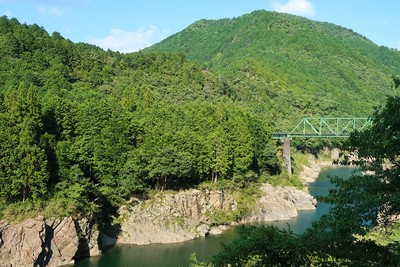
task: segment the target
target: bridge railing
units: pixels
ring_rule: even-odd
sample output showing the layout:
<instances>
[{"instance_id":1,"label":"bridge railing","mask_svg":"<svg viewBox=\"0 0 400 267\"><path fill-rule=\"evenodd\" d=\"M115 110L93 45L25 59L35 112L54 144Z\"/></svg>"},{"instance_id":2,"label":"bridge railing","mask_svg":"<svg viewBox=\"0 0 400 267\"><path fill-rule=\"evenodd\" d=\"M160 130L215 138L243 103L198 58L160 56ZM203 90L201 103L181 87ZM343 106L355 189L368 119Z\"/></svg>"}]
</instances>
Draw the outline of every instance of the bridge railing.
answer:
<instances>
[{"instance_id":1,"label":"bridge railing","mask_svg":"<svg viewBox=\"0 0 400 267\"><path fill-rule=\"evenodd\" d=\"M370 118L351 118L329 117L325 118L323 117L317 118L307 117L302 119L290 132L279 132L273 133L273 139L282 139L294 137L349 137L351 132L356 130L360 131L370 126L372 122Z\"/></svg>"}]
</instances>

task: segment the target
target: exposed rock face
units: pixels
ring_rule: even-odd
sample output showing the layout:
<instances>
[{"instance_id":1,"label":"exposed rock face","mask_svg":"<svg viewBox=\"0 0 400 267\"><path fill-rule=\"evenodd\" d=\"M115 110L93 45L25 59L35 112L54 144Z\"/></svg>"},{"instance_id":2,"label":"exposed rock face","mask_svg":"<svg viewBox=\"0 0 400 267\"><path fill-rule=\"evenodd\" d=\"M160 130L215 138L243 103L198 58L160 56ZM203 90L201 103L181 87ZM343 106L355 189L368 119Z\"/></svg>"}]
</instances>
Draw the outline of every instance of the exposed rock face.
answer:
<instances>
[{"instance_id":1,"label":"exposed rock face","mask_svg":"<svg viewBox=\"0 0 400 267\"><path fill-rule=\"evenodd\" d=\"M85 258L91 256L97 256L101 254L101 246L98 241L100 233L97 228L97 226L94 222L94 220L90 220L86 218L82 218L76 222L76 229L80 237L79 242L79 248L76 253L75 257L76 259Z\"/></svg>"},{"instance_id":2,"label":"exposed rock face","mask_svg":"<svg viewBox=\"0 0 400 267\"><path fill-rule=\"evenodd\" d=\"M157 196L151 200L141 201L137 199L133 200L131 204L120 209L121 216L126 219L121 225L121 233L118 239L119 243L139 244L162 243L169 243L180 242L200 237L209 233L210 229L209 222L210 220L208 215L217 212L225 211L230 212L237 208L236 203L231 196L221 191L210 191L191 190L180 192L176 194L165 193Z\"/></svg>"},{"instance_id":3,"label":"exposed rock face","mask_svg":"<svg viewBox=\"0 0 400 267\"><path fill-rule=\"evenodd\" d=\"M59 219L51 219L45 220L40 217L35 219L30 219L22 223L12 225L4 222L0 222L0 267L12 267L16 266L20 267L43 266L61 266L71 263L76 259L80 257L98 255L101 253L102 243L107 242L108 245L116 241L101 233L91 224L86 220L76 221L70 217Z\"/></svg>"},{"instance_id":4,"label":"exposed rock face","mask_svg":"<svg viewBox=\"0 0 400 267\"><path fill-rule=\"evenodd\" d=\"M67 218L56 220L45 221L40 217L36 219L31 219L19 224L11 225L0 221L0 234L1 238L0 255L0 266L59 266L71 263L76 252L78 243L78 239L75 228L75 224L71 218Z\"/></svg>"},{"instance_id":5,"label":"exposed rock face","mask_svg":"<svg viewBox=\"0 0 400 267\"><path fill-rule=\"evenodd\" d=\"M263 195L260 199L254 211L247 217L242 220L241 223L262 222L266 222L280 220L287 220L298 215L298 210L310 210L315 209L316 201L312 196L300 190L294 188L278 186L279 187L273 187L268 184L263 184L261 188Z\"/></svg>"},{"instance_id":6,"label":"exposed rock face","mask_svg":"<svg viewBox=\"0 0 400 267\"><path fill-rule=\"evenodd\" d=\"M121 225L121 231L118 242L133 244L168 243L180 242L211 234L220 234L230 226L214 225L212 219L214 213L231 213L237 209L237 205L232 196L220 191L215 190L211 191L188 190L177 193L168 193L162 192L147 200L134 199L128 204L120 208L120 216L124 219ZM22 223L13 225L0 221L0 267L59 266L70 263L77 259L85 257L99 255L104 247L115 244L116 240L107 236L99 231L94 221L87 219L74 220L70 217L59 219L44 219L39 217ZM253 212L247 218L243 218L239 223L272 221L289 219L297 215L297 210L314 209L316 203L314 198L303 191L288 187L273 187L264 183L261 188L263 194Z\"/></svg>"},{"instance_id":7,"label":"exposed rock face","mask_svg":"<svg viewBox=\"0 0 400 267\"><path fill-rule=\"evenodd\" d=\"M42 240L42 247L43 249L36 262L37 266L58 266L67 264L72 262L76 253L78 245L78 238L76 230L74 220L70 217L60 219L51 219L45 221L45 234Z\"/></svg>"},{"instance_id":8,"label":"exposed rock face","mask_svg":"<svg viewBox=\"0 0 400 267\"><path fill-rule=\"evenodd\" d=\"M0 266L9 267L19 266L22 267L31 267L36 261L42 250L42 240L44 237L45 229L45 225L43 220L30 219L21 224L15 225L12 226L4 222L0 222L0 236L1 240L0 253Z\"/></svg>"},{"instance_id":9,"label":"exposed rock face","mask_svg":"<svg viewBox=\"0 0 400 267\"><path fill-rule=\"evenodd\" d=\"M180 242L200 237L209 234L219 234L226 230L226 226L212 226L209 215L214 212L231 212L237 209L237 205L231 196L219 191L204 192L197 190L191 190L173 194L164 194L161 196L157 196L151 200L140 201L139 199L134 199L130 205L122 207L120 211L121 217L125 219L121 226L121 233L118 239L118 243L138 244L138 245L154 243L169 243ZM303 191L288 187L273 187L265 183L261 188L263 195L260 199L255 209L247 218L243 218L239 223L262 222L281 220L287 220L298 215L297 210L308 210L315 209L316 201L313 197Z\"/></svg>"},{"instance_id":10,"label":"exposed rock face","mask_svg":"<svg viewBox=\"0 0 400 267\"><path fill-rule=\"evenodd\" d=\"M299 178L305 183L315 182L316 178L318 177L322 167L326 167L331 166L333 165L332 161L339 159L339 155L340 151L339 149L333 149L331 150L327 149L323 151L323 154L328 155L330 159L325 161L317 159L312 154L308 155L309 159L308 161L310 165L311 166L303 166L303 171L299 174Z\"/></svg>"}]
</instances>

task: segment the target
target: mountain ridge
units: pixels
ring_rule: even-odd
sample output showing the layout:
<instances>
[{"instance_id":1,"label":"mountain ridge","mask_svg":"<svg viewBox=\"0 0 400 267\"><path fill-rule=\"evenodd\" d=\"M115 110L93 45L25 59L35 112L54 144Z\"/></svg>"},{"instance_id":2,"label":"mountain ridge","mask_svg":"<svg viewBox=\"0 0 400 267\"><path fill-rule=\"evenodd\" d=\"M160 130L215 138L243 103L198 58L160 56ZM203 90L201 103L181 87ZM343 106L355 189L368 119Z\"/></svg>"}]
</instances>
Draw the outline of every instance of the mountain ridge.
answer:
<instances>
[{"instance_id":1,"label":"mountain ridge","mask_svg":"<svg viewBox=\"0 0 400 267\"><path fill-rule=\"evenodd\" d=\"M383 100L385 95L394 94L392 77L400 73L400 52L376 45L365 37L347 28L330 23L313 21L302 17L269 11L259 10L236 18L216 20L200 20L190 25L185 29L146 49L142 52L168 51L184 53L188 59L194 61L227 79L234 88L237 95L236 100L246 104L256 102L256 109L269 114L270 118L280 117L283 121L286 117L295 115L306 116L331 115L336 116L368 116ZM279 125L283 126L289 122Z\"/></svg>"}]
</instances>

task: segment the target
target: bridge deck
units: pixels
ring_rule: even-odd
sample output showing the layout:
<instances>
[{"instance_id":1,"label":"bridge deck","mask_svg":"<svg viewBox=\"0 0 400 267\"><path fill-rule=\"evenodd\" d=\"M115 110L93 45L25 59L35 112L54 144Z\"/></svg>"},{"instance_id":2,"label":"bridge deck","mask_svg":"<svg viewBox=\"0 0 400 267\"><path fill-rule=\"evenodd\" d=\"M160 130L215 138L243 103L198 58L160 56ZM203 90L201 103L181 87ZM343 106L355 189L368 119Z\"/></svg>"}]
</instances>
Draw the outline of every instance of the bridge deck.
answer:
<instances>
[{"instance_id":1,"label":"bridge deck","mask_svg":"<svg viewBox=\"0 0 400 267\"><path fill-rule=\"evenodd\" d=\"M299 137L310 138L317 137L321 138L338 137L349 137L350 135L349 133L335 134L325 133L327 134L319 134L313 133L315 134L309 133L289 133L279 132L275 132L272 134L272 138L275 139L283 139L295 137Z\"/></svg>"},{"instance_id":2,"label":"bridge deck","mask_svg":"<svg viewBox=\"0 0 400 267\"><path fill-rule=\"evenodd\" d=\"M283 139L295 137L321 137L319 138L328 137L349 137L351 132L356 131L356 130L360 131L370 126L373 122L368 118L335 118L331 117L327 118L320 117L318 118L305 118L301 119L299 123L289 132L276 132L272 134L273 139Z\"/></svg>"}]
</instances>

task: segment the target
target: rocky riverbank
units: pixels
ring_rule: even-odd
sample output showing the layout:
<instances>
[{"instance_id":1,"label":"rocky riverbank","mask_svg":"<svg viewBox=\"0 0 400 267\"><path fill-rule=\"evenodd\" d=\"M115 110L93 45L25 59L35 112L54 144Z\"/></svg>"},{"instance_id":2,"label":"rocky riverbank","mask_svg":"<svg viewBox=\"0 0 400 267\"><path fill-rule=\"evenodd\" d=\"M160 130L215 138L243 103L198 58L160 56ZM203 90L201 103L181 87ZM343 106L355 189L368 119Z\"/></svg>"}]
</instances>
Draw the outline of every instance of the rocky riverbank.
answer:
<instances>
[{"instance_id":1,"label":"rocky riverbank","mask_svg":"<svg viewBox=\"0 0 400 267\"><path fill-rule=\"evenodd\" d=\"M263 222L289 219L297 215L297 210L314 209L316 204L315 199L303 191L288 187L273 187L264 183L261 187L262 195L255 206L254 210L246 218L238 218L230 224L218 225L213 218L218 215L235 213L238 207L232 196L222 191L212 190L187 190L176 193L169 193L161 192L147 199L134 198L120 209L120 232L117 240L109 237L99 231L93 221L85 219L74 219L70 217L59 219L46 219L40 217L17 224L9 224L5 222L0 222L0 267L29 266L60 266L71 263L75 260L80 258L99 255L104 247L119 243L128 244L173 243L197 238L210 234L218 234L233 225L238 223Z\"/></svg>"},{"instance_id":2,"label":"rocky riverbank","mask_svg":"<svg viewBox=\"0 0 400 267\"><path fill-rule=\"evenodd\" d=\"M142 201L138 199L134 199L131 203L121 208L120 215L124 219L121 223L121 232L118 239L118 243L129 244L171 243L180 242L193 239L204 236L208 234L217 234L228 228L229 225L217 225L213 218L219 214L226 214L235 213L238 207L232 196L221 191L215 190L211 191L189 190L176 193L161 193L153 199ZM258 201L253 211L247 216L231 222L230 225L241 223L262 222L266 222L278 220L287 220L293 217L297 216L299 210L306 210L315 209L316 201L312 196L300 190L289 187L273 187L267 184L263 184L260 188L262 192L262 196Z\"/></svg>"},{"instance_id":3,"label":"rocky riverbank","mask_svg":"<svg viewBox=\"0 0 400 267\"><path fill-rule=\"evenodd\" d=\"M78 220L69 217L58 219L45 219L41 216L18 224L10 224L0 221L0 267L18 267L45 266L60 266L72 263L76 259L91 256L100 255L102 250L105 246L115 244L115 240L106 236L97 230L97 226L93 223L85 219Z\"/></svg>"},{"instance_id":4,"label":"rocky riverbank","mask_svg":"<svg viewBox=\"0 0 400 267\"><path fill-rule=\"evenodd\" d=\"M339 149L326 149L321 153L321 157L317 158L313 155L309 154L308 157L308 166L303 166L303 170L299 173L299 178L306 184L315 181L321 171L322 168L327 167L333 167L333 161L339 159L339 155L340 151Z\"/></svg>"},{"instance_id":5,"label":"rocky riverbank","mask_svg":"<svg viewBox=\"0 0 400 267\"><path fill-rule=\"evenodd\" d=\"M60 266L71 263L75 260L86 257L100 255L104 249L117 243L126 244L174 243L197 238L210 234L219 234L231 226L235 224L284 220L297 216L299 210L308 210L315 209L316 202L314 198L306 192L289 187L273 187L268 184L262 184L260 189L262 193L253 210L247 216L233 220L228 224L220 224L216 222L215 217L234 214L239 207L233 197L225 192L216 190L198 190L194 189L171 193L160 192L153 196L132 198L128 203L120 208L120 231L117 238L112 238L99 231L95 222L84 218L78 219L69 217L58 219L47 219L40 217L17 224L11 224L0 221L0 267L29 266ZM318 159L309 154L309 165L304 167L299 176L305 183L314 182L323 167L332 166L332 160L338 158L339 150L325 150L326 155Z\"/></svg>"}]
</instances>

